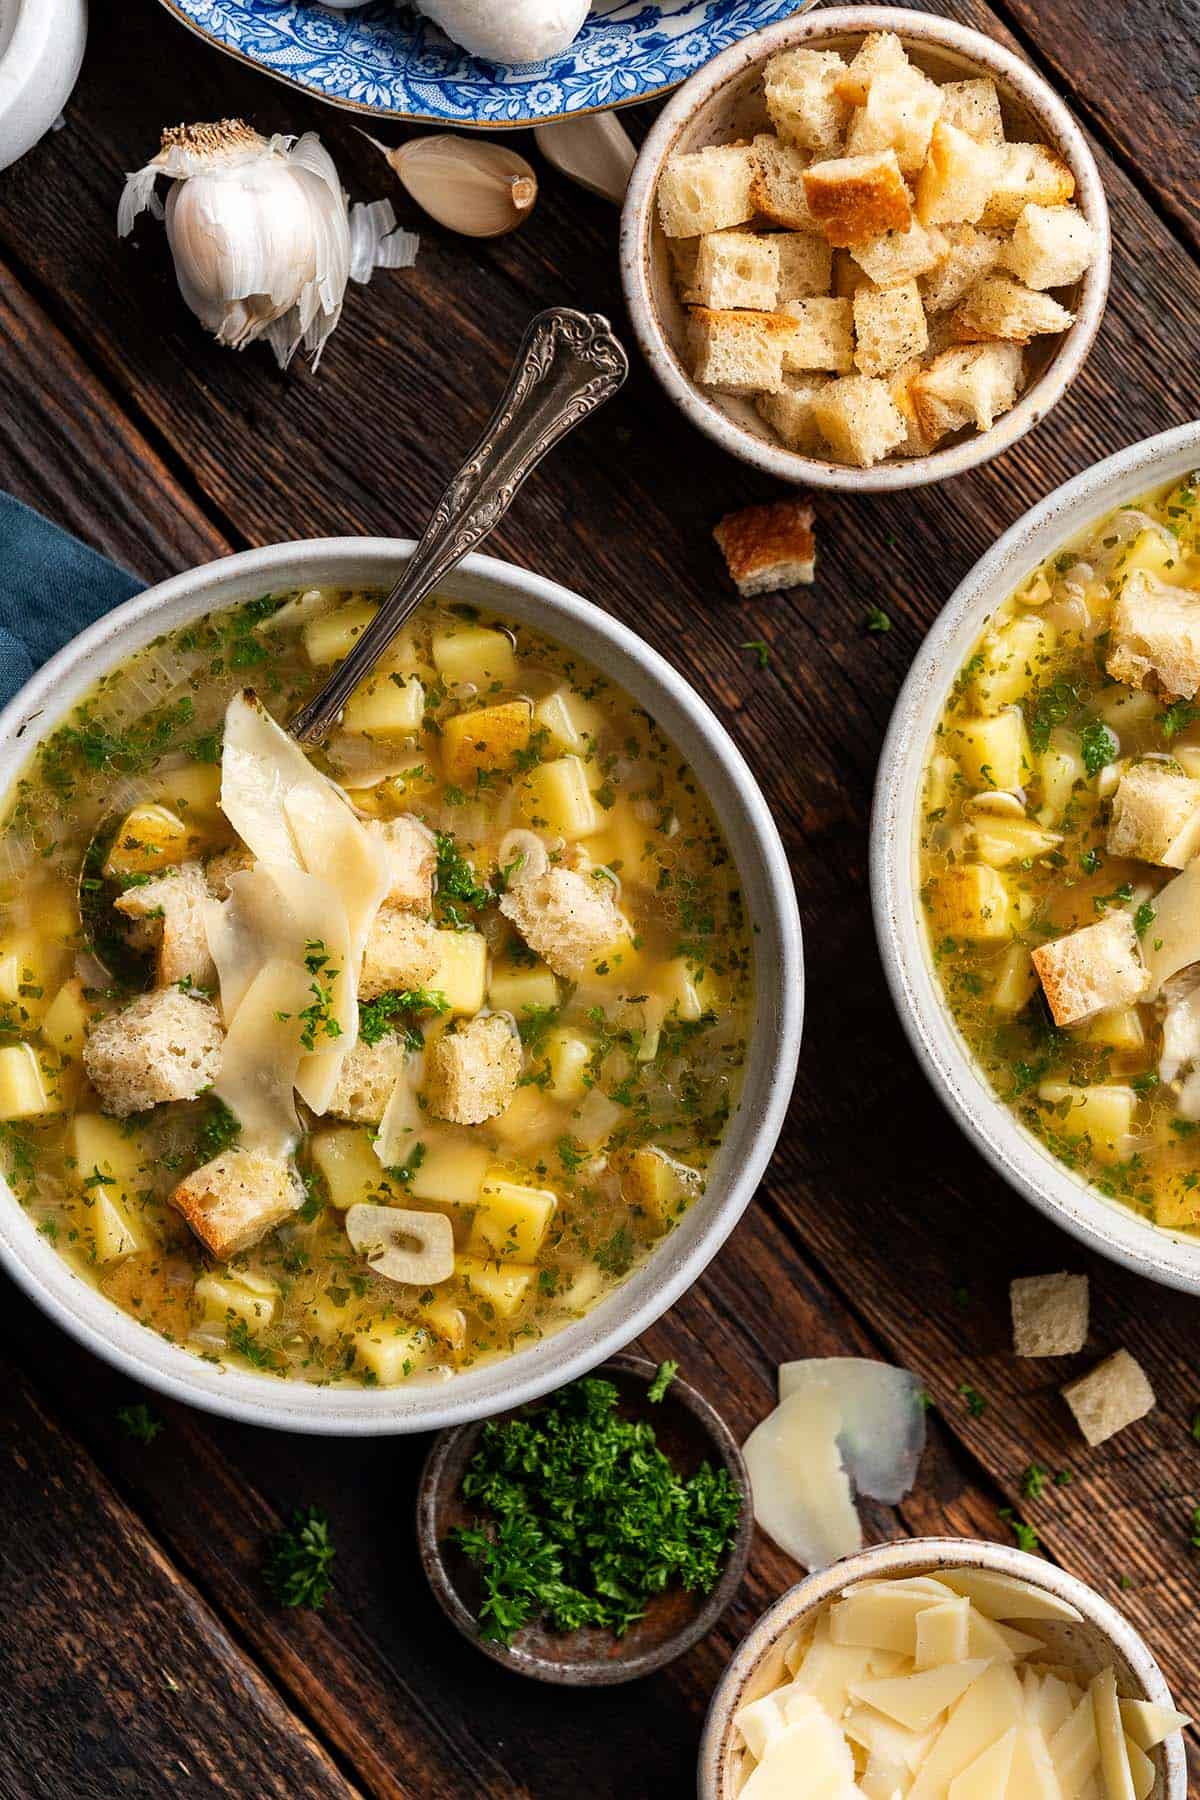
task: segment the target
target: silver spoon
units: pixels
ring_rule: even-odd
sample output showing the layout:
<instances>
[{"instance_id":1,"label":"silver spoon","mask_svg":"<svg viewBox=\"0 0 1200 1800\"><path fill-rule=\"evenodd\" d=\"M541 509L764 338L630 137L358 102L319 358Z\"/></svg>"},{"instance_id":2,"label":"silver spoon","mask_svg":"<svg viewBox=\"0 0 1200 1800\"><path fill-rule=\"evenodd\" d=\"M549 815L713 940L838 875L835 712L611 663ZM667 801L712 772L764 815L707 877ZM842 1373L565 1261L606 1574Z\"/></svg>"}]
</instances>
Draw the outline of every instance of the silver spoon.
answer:
<instances>
[{"instance_id":1,"label":"silver spoon","mask_svg":"<svg viewBox=\"0 0 1200 1800\"><path fill-rule=\"evenodd\" d=\"M361 637L316 695L289 720L287 729L301 743L320 744L360 681L368 674L425 597L461 559L478 546L505 515L519 487L551 448L620 389L628 372L627 355L604 316L555 307L537 314L527 329L504 392L482 436L440 498L423 535L396 584Z\"/></svg>"}]
</instances>

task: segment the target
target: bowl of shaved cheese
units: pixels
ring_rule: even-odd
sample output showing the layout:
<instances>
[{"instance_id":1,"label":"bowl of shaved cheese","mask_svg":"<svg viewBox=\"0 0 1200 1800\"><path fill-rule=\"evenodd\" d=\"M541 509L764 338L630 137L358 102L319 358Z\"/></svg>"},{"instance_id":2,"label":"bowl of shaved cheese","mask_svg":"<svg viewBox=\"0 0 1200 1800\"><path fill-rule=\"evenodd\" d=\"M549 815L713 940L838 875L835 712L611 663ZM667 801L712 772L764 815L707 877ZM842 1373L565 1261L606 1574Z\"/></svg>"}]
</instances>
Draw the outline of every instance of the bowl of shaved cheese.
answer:
<instances>
[{"instance_id":1,"label":"bowl of shaved cheese","mask_svg":"<svg viewBox=\"0 0 1200 1800\"><path fill-rule=\"evenodd\" d=\"M1033 1800L1068 1794L1115 1800L1184 1800L1188 1783L1181 1730L1190 1721L1175 1709L1162 1673L1146 1643L1116 1609L1082 1581L1038 1557L984 1540L926 1538L876 1546L812 1575L785 1594L760 1620L734 1655L714 1695L700 1749L699 1800L767 1800L770 1795L819 1793L826 1800L991 1800L1010 1795Z\"/></svg>"}]
</instances>

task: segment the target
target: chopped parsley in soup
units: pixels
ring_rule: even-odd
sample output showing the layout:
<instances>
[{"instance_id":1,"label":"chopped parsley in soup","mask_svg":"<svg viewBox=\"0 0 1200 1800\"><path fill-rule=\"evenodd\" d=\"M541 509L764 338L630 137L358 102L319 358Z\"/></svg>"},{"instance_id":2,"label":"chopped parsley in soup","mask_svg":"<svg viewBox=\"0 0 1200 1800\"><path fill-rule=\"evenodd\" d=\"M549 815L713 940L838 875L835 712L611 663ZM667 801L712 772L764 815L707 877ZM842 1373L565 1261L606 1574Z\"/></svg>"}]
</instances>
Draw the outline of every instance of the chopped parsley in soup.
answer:
<instances>
[{"instance_id":1,"label":"chopped parsley in soup","mask_svg":"<svg viewBox=\"0 0 1200 1800\"><path fill-rule=\"evenodd\" d=\"M279 726L349 650L378 605L372 594L315 590L262 598L174 632L120 666L40 746L10 795L0 839L0 1154L13 1191L72 1268L145 1326L201 1355L299 1379L389 1384L507 1353L585 1313L652 1249L698 1195L739 1095L751 1006L751 950L735 863L690 769L645 711L602 674L539 633L446 601L431 601L352 698L325 749L308 757Z\"/></svg>"},{"instance_id":2,"label":"chopped parsley in soup","mask_svg":"<svg viewBox=\"0 0 1200 1800\"><path fill-rule=\"evenodd\" d=\"M1113 514L1049 560L998 610L955 684L930 747L919 828L921 893L937 975L955 1019L997 1093L1062 1162L1146 1218L1173 1229L1200 1231L1200 860L1200 473Z\"/></svg>"}]
</instances>

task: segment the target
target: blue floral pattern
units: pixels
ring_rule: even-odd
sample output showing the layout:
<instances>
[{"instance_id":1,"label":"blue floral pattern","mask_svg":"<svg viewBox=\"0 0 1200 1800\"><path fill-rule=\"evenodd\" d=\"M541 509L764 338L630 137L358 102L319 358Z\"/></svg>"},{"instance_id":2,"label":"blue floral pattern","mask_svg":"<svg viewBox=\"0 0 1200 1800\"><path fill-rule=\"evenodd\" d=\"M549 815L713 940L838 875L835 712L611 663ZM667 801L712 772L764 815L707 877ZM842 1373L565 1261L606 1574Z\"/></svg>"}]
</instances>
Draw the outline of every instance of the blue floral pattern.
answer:
<instances>
[{"instance_id":1,"label":"blue floral pattern","mask_svg":"<svg viewBox=\"0 0 1200 1800\"><path fill-rule=\"evenodd\" d=\"M816 3L812 0L599 0L575 42L559 55L539 64L494 66L471 59L427 21L398 0L374 0L352 12L332 10L313 0L162 0L171 12L218 46L334 103L417 121L502 126L532 124L578 112L626 105L674 86L722 50L757 29Z\"/></svg>"}]
</instances>

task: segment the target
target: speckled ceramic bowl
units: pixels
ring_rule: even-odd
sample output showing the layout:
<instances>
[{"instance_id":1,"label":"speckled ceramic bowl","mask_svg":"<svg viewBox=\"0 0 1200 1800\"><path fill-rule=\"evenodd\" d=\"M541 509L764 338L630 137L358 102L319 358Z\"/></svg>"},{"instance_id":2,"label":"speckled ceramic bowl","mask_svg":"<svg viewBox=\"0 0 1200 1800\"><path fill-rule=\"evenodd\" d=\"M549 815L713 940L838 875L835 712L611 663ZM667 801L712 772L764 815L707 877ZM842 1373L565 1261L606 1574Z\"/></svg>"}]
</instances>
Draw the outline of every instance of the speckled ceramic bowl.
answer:
<instances>
[{"instance_id":1,"label":"speckled ceramic bowl","mask_svg":"<svg viewBox=\"0 0 1200 1800\"><path fill-rule=\"evenodd\" d=\"M880 760L871 830L871 886L877 938L893 998L918 1059L956 1121L1011 1185L1072 1234L1141 1275L1200 1294L1200 1238L1160 1228L1099 1193L1055 1159L996 1096L955 1025L935 975L919 905L917 859L920 790L931 736L951 687L993 612L1051 552L1113 509L1200 466L1200 420L1142 442L1112 456L1058 489L1010 528L959 585L924 642L898 698Z\"/></svg>"},{"instance_id":2,"label":"speckled ceramic bowl","mask_svg":"<svg viewBox=\"0 0 1200 1800\"><path fill-rule=\"evenodd\" d=\"M630 181L622 218L620 255L624 290L637 340L658 380L690 421L730 453L784 481L861 492L893 491L939 481L973 468L1014 444L1049 412L1078 374L1098 331L1107 297L1111 254L1108 212L1098 167L1079 127L1049 85L1025 62L990 38L943 18L902 8L854 7L827 8L760 30L717 57L684 84L663 111L644 143ZM1034 340L1028 353L1032 377L1015 407L986 432L959 433L928 457L888 460L865 470L786 449L747 399L709 394L692 381L686 345L687 316L674 288L666 239L658 223L655 196L661 170L668 155L749 136L768 127L762 84L763 64L776 52L801 46L852 53L867 33L886 30L900 35L913 61L939 81L991 76L1000 92L1009 139L1048 143L1062 155L1076 176L1076 202L1098 236L1096 258L1078 285L1056 295L1076 313L1075 324L1060 337Z\"/></svg>"},{"instance_id":3,"label":"speckled ceramic bowl","mask_svg":"<svg viewBox=\"0 0 1200 1800\"><path fill-rule=\"evenodd\" d=\"M1074 1667L1085 1681L1109 1663L1115 1668L1120 1695L1171 1706L1171 1697L1163 1675L1144 1640L1114 1607L1081 1581L1047 1561L1006 1546L977 1539L919 1538L872 1547L800 1582L767 1611L740 1645L713 1695L700 1748L698 1771L698 1800L735 1800L739 1786L739 1751L732 1719L741 1706L775 1688L784 1677L783 1651L803 1621L853 1581L936 1573L947 1568L982 1568L1014 1576L1033 1583L1074 1606L1082 1616L1082 1624L1035 1622L1020 1626L1047 1641L1052 1661ZM1176 1733L1152 1753L1157 1778L1148 1800L1187 1800L1187 1774L1182 1736Z\"/></svg>"}]
</instances>

